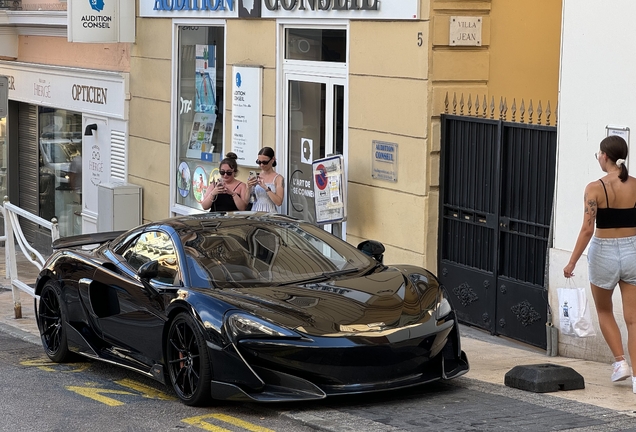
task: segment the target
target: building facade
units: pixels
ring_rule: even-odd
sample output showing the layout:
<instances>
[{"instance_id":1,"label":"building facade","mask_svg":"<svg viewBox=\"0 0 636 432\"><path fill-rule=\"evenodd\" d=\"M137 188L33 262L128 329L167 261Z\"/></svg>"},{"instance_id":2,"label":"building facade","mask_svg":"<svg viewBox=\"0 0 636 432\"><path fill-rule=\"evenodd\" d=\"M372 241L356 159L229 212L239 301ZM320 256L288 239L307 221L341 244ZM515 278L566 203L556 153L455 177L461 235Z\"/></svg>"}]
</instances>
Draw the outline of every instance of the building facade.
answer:
<instances>
[{"instance_id":1,"label":"building facade","mask_svg":"<svg viewBox=\"0 0 636 432\"><path fill-rule=\"evenodd\" d=\"M9 197L10 201L33 214L50 221L54 217L59 221L60 235L65 236L97 231L98 209L97 188L102 182L125 181L127 174L127 156L130 53L130 43L81 44L69 42L69 16L66 1L23 0L0 12L0 75L8 76L8 115L2 119L0 132L2 136L0 193ZM47 245L47 233L40 232L37 225L25 223L23 228L29 242Z\"/></svg>"},{"instance_id":2,"label":"building facade","mask_svg":"<svg viewBox=\"0 0 636 432\"><path fill-rule=\"evenodd\" d=\"M636 61L635 42L625 37L631 14L636 11L636 4L627 0L616 1L601 10L595 9L592 1L564 1L559 113L559 151L553 247L550 251L550 302L554 311L559 305L557 289L566 286L563 271L569 260L583 221L584 201L584 189L587 184L604 176L593 154L599 150L600 141L611 133L623 136L629 145L628 168L633 177L635 168L631 144L631 131L636 125L636 108L633 102L636 88L631 72L631 64ZM614 362L613 358L601 334L596 315L592 313L597 336L584 338L561 336L558 349L563 355L599 361ZM589 307L594 308L588 277L586 251L575 267L572 287L586 287ZM626 347L627 335L620 292L617 287L614 293L614 311Z\"/></svg>"},{"instance_id":3,"label":"building facade","mask_svg":"<svg viewBox=\"0 0 636 432\"><path fill-rule=\"evenodd\" d=\"M144 186L144 220L155 220L168 215L201 211L198 183L207 186L221 157L231 150L239 155L240 177L245 179L259 148L269 146L276 150L279 171L286 179L286 199L281 211L311 220L313 215L312 161L330 154L344 155L347 216L344 237L353 244L372 237L387 246L387 260L436 267L439 174L439 116L449 95L495 98L521 99L556 103L558 80L560 5L550 1L525 2L522 8L500 1L273 1L219 1L215 3L140 0L136 42L131 51L131 112L129 181ZM256 112L249 120L250 136L235 132L242 124L233 111L245 96L237 86L236 75L256 77L244 82L256 90ZM479 40L457 45L450 39L454 16L479 19ZM476 28L454 28L455 34L464 32L468 39L477 35Z\"/></svg>"}]
</instances>

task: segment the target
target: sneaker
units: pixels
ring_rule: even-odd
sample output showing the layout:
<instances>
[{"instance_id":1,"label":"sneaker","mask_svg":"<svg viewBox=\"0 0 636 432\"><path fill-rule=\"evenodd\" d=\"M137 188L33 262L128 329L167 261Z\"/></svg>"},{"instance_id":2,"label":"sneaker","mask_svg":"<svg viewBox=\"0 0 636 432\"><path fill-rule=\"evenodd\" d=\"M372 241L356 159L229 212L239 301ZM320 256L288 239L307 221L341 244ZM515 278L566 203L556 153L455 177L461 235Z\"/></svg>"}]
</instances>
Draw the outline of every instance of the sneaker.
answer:
<instances>
[{"instance_id":1,"label":"sneaker","mask_svg":"<svg viewBox=\"0 0 636 432\"><path fill-rule=\"evenodd\" d=\"M611 378L612 382L621 381L627 379L631 374L630 368L628 363L624 360L617 362L613 363L613 372Z\"/></svg>"},{"instance_id":2,"label":"sneaker","mask_svg":"<svg viewBox=\"0 0 636 432\"><path fill-rule=\"evenodd\" d=\"M633 394L634 392L636 395L636 377L632 377L633 390Z\"/></svg>"}]
</instances>

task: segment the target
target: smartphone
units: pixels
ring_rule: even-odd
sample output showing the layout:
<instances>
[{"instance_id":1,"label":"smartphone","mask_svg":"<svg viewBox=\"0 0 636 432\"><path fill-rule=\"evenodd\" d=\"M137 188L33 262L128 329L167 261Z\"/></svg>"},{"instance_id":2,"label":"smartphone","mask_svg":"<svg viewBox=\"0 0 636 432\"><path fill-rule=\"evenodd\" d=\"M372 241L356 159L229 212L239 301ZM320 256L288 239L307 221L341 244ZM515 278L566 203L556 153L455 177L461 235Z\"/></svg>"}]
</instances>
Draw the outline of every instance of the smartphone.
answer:
<instances>
[{"instance_id":1,"label":"smartphone","mask_svg":"<svg viewBox=\"0 0 636 432\"><path fill-rule=\"evenodd\" d=\"M249 174L249 178L253 178L257 176L258 175L254 172L256 171L250 171Z\"/></svg>"}]
</instances>

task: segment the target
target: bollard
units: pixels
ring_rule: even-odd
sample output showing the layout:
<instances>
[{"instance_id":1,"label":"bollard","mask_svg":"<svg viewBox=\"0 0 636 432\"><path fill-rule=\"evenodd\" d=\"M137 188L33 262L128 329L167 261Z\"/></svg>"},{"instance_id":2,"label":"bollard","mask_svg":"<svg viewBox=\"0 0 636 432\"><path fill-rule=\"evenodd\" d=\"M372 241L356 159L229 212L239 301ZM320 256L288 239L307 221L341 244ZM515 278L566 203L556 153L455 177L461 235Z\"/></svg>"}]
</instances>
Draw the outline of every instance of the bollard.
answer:
<instances>
[{"instance_id":1,"label":"bollard","mask_svg":"<svg viewBox=\"0 0 636 432\"><path fill-rule=\"evenodd\" d=\"M22 317L22 311L21 304L20 302L16 302L15 304L14 302L14 313L15 319L21 319Z\"/></svg>"}]
</instances>

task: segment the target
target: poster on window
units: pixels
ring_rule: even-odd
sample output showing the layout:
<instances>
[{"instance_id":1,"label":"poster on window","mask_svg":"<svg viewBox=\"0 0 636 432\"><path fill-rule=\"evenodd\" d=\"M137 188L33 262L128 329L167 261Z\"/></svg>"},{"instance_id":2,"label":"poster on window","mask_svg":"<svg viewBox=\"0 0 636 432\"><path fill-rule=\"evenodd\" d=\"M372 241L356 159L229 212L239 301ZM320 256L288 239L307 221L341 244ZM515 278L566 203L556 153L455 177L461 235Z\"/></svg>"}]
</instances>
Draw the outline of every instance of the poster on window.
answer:
<instances>
[{"instance_id":1,"label":"poster on window","mask_svg":"<svg viewBox=\"0 0 636 432\"><path fill-rule=\"evenodd\" d=\"M216 113L216 108L216 51L214 45L198 45L197 43L195 50L195 112L206 113Z\"/></svg>"},{"instance_id":2,"label":"poster on window","mask_svg":"<svg viewBox=\"0 0 636 432\"><path fill-rule=\"evenodd\" d=\"M204 113L196 112L189 137L186 155L189 158L194 158L212 162L214 159L212 154L214 149L212 145L212 137L214 130L216 119L216 113Z\"/></svg>"},{"instance_id":3,"label":"poster on window","mask_svg":"<svg viewBox=\"0 0 636 432\"><path fill-rule=\"evenodd\" d=\"M344 160L342 155L337 155L312 161L314 186L316 223L321 224L338 223L346 220L346 211L344 175Z\"/></svg>"}]
</instances>

